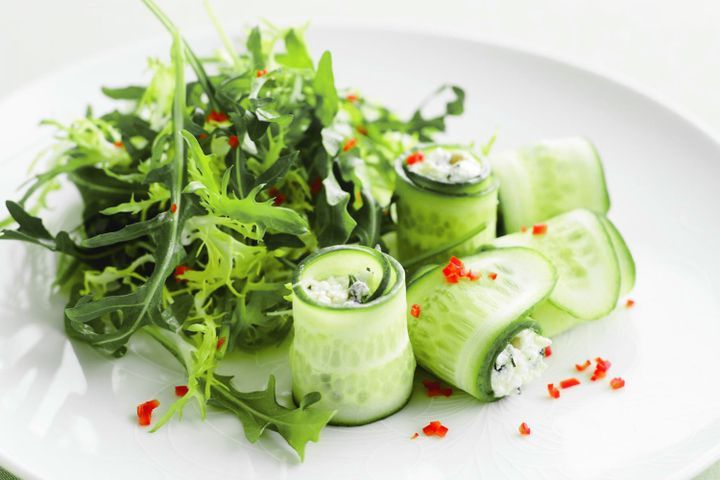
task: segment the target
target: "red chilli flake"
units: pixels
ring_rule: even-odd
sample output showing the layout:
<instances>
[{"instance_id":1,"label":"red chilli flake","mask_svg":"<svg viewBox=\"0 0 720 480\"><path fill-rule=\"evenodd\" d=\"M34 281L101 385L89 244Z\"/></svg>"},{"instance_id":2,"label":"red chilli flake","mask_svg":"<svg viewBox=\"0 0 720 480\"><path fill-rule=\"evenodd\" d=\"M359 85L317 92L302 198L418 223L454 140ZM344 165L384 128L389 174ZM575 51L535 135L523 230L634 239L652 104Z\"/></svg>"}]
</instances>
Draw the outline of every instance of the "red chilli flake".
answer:
<instances>
[{"instance_id":1,"label":"red chilli flake","mask_svg":"<svg viewBox=\"0 0 720 480\"><path fill-rule=\"evenodd\" d=\"M174 276L177 281L188 281L185 279L179 278L181 277L188 271L190 271L193 269L187 266L181 265L176 267L174 272Z\"/></svg>"},{"instance_id":2,"label":"red chilli flake","mask_svg":"<svg viewBox=\"0 0 720 480\"><path fill-rule=\"evenodd\" d=\"M428 397L432 397L441 396L450 397L453 392L452 388L448 387L442 387L440 382L435 380L425 379L422 382L423 386L426 388Z\"/></svg>"},{"instance_id":3,"label":"red chilli flake","mask_svg":"<svg viewBox=\"0 0 720 480\"><path fill-rule=\"evenodd\" d=\"M532 230L532 234L535 235L543 235L547 233L547 225L545 224L537 224L533 226Z\"/></svg>"},{"instance_id":4,"label":"red chilli flake","mask_svg":"<svg viewBox=\"0 0 720 480\"><path fill-rule=\"evenodd\" d=\"M356 147L357 143L357 139L355 138L349 138L344 144L342 148L343 151L346 152Z\"/></svg>"},{"instance_id":5,"label":"red chilli flake","mask_svg":"<svg viewBox=\"0 0 720 480\"><path fill-rule=\"evenodd\" d=\"M442 425L441 421L432 421L422 429L423 433L427 436L445 437L448 431L448 428Z\"/></svg>"},{"instance_id":6,"label":"red chilli flake","mask_svg":"<svg viewBox=\"0 0 720 480\"><path fill-rule=\"evenodd\" d=\"M317 195L322 189L323 187L323 183L322 177L318 176L311 181L310 186L310 191L313 196Z\"/></svg>"},{"instance_id":7,"label":"red chilli flake","mask_svg":"<svg viewBox=\"0 0 720 480\"><path fill-rule=\"evenodd\" d=\"M528 230L528 229L525 225L521 226L520 230L522 233L526 233Z\"/></svg>"},{"instance_id":8,"label":"red chilli flake","mask_svg":"<svg viewBox=\"0 0 720 480\"><path fill-rule=\"evenodd\" d=\"M216 349L219 350L222 348L226 341L226 338L224 337L220 337L217 342L217 344Z\"/></svg>"},{"instance_id":9,"label":"red chilli flake","mask_svg":"<svg viewBox=\"0 0 720 480\"><path fill-rule=\"evenodd\" d=\"M219 123L225 122L229 121L229 117L226 113L212 110L209 114L208 113L207 120L208 122Z\"/></svg>"},{"instance_id":10,"label":"red chilli flake","mask_svg":"<svg viewBox=\"0 0 720 480\"><path fill-rule=\"evenodd\" d=\"M138 424L141 426L147 426L151 424L152 416L152 411L160 405L159 401L155 399L148 401L143 403L137 406L136 410L138 419Z\"/></svg>"},{"instance_id":11,"label":"red chilli flake","mask_svg":"<svg viewBox=\"0 0 720 480\"><path fill-rule=\"evenodd\" d=\"M531 434L531 430L527 423L523 422L519 426L518 430L521 436L527 436Z\"/></svg>"},{"instance_id":12,"label":"red chilli flake","mask_svg":"<svg viewBox=\"0 0 720 480\"><path fill-rule=\"evenodd\" d=\"M173 203L172 203L170 207L170 212L174 214L175 213L177 212L177 204Z\"/></svg>"},{"instance_id":13,"label":"red chilli flake","mask_svg":"<svg viewBox=\"0 0 720 480\"><path fill-rule=\"evenodd\" d=\"M414 304L411 306L410 313L411 315L416 318L419 318L421 310L421 309L420 305L416 304Z\"/></svg>"},{"instance_id":14,"label":"red chilli flake","mask_svg":"<svg viewBox=\"0 0 720 480\"><path fill-rule=\"evenodd\" d=\"M592 364L590 360L586 360L583 364L576 364L575 367L577 371L583 371Z\"/></svg>"},{"instance_id":15,"label":"red chilli flake","mask_svg":"<svg viewBox=\"0 0 720 480\"><path fill-rule=\"evenodd\" d=\"M553 385L555 384L548 384L547 387L548 392L550 396L551 397L555 399L559 398L560 396L560 391Z\"/></svg>"},{"instance_id":16,"label":"red chilli flake","mask_svg":"<svg viewBox=\"0 0 720 480\"><path fill-rule=\"evenodd\" d=\"M550 346L547 346L544 350L544 352L543 353L546 358L551 356L552 354L552 350Z\"/></svg>"},{"instance_id":17,"label":"red chilli flake","mask_svg":"<svg viewBox=\"0 0 720 480\"><path fill-rule=\"evenodd\" d=\"M275 206L279 206L283 204L287 200L287 196L281 192L275 187L271 187L268 192L268 193L272 198L273 196L273 205Z\"/></svg>"},{"instance_id":18,"label":"red chilli flake","mask_svg":"<svg viewBox=\"0 0 720 480\"><path fill-rule=\"evenodd\" d=\"M228 139L228 143L231 148L237 148L239 145L239 140L237 136L235 135L231 135Z\"/></svg>"},{"instance_id":19,"label":"red chilli flake","mask_svg":"<svg viewBox=\"0 0 720 480\"><path fill-rule=\"evenodd\" d=\"M613 390L616 390L624 387L625 385L625 380L619 377L615 377L617 378L614 378L610 381L610 385Z\"/></svg>"},{"instance_id":20,"label":"red chilli flake","mask_svg":"<svg viewBox=\"0 0 720 480\"><path fill-rule=\"evenodd\" d=\"M418 438L419 436L420 435L416 432L409 438L412 440L414 440Z\"/></svg>"},{"instance_id":21,"label":"red chilli flake","mask_svg":"<svg viewBox=\"0 0 720 480\"><path fill-rule=\"evenodd\" d=\"M188 392L189 390L187 386L182 385L180 386L175 386L175 392L176 396L181 397L185 396Z\"/></svg>"},{"instance_id":22,"label":"red chilli flake","mask_svg":"<svg viewBox=\"0 0 720 480\"><path fill-rule=\"evenodd\" d=\"M356 94L349 94L346 96L346 100L353 103L358 101L359 100L359 96Z\"/></svg>"},{"instance_id":23,"label":"red chilli flake","mask_svg":"<svg viewBox=\"0 0 720 480\"><path fill-rule=\"evenodd\" d=\"M256 72L256 77L259 78L267 74L268 72L268 70L266 69L261 69Z\"/></svg>"},{"instance_id":24,"label":"red chilli flake","mask_svg":"<svg viewBox=\"0 0 720 480\"><path fill-rule=\"evenodd\" d=\"M610 369L611 365L610 361L598 357L595 359L596 365L593 375L591 377L591 381L595 381L603 378L606 376L606 372Z\"/></svg>"},{"instance_id":25,"label":"red chilli flake","mask_svg":"<svg viewBox=\"0 0 720 480\"><path fill-rule=\"evenodd\" d=\"M118 148L125 148L125 146L123 142L119 140L114 142L113 141L113 145Z\"/></svg>"},{"instance_id":26,"label":"red chilli flake","mask_svg":"<svg viewBox=\"0 0 720 480\"><path fill-rule=\"evenodd\" d=\"M560 387L563 389L569 388L580 384L581 383L578 379L574 378L570 378L564 380L559 383Z\"/></svg>"},{"instance_id":27,"label":"red chilli flake","mask_svg":"<svg viewBox=\"0 0 720 480\"><path fill-rule=\"evenodd\" d=\"M200 140L204 140L209 137L207 133L200 133L197 138Z\"/></svg>"},{"instance_id":28,"label":"red chilli flake","mask_svg":"<svg viewBox=\"0 0 720 480\"><path fill-rule=\"evenodd\" d=\"M361 125L359 125L356 127L356 131L360 134L366 136L368 135L368 130L365 126Z\"/></svg>"},{"instance_id":29,"label":"red chilli flake","mask_svg":"<svg viewBox=\"0 0 720 480\"><path fill-rule=\"evenodd\" d=\"M463 262L455 256L452 256L447 265L443 268L442 272L447 282L452 284L458 283L461 278L466 278L472 281L477 281L481 276L470 271L466 271Z\"/></svg>"},{"instance_id":30,"label":"red chilli flake","mask_svg":"<svg viewBox=\"0 0 720 480\"><path fill-rule=\"evenodd\" d=\"M626 303L625 304L626 308L631 308L635 305L635 301L632 299L627 299Z\"/></svg>"},{"instance_id":31,"label":"red chilli flake","mask_svg":"<svg viewBox=\"0 0 720 480\"><path fill-rule=\"evenodd\" d=\"M497 279L498 275L498 274L494 272L490 272L489 274L488 272L488 278L493 281Z\"/></svg>"},{"instance_id":32,"label":"red chilli flake","mask_svg":"<svg viewBox=\"0 0 720 480\"><path fill-rule=\"evenodd\" d=\"M413 165L413 164L422 162L425 158L423 152L419 151L411 154L406 158L406 164L409 165Z\"/></svg>"}]
</instances>

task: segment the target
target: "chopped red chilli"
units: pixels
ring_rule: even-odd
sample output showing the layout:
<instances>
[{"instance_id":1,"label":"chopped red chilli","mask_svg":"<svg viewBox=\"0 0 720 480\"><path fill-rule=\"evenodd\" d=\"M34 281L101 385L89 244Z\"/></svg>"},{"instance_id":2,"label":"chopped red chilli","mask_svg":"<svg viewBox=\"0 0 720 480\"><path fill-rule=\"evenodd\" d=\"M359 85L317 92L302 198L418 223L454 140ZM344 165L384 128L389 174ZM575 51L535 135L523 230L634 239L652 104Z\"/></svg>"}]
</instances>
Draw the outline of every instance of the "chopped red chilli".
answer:
<instances>
[{"instance_id":1,"label":"chopped red chilli","mask_svg":"<svg viewBox=\"0 0 720 480\"><path fill-rule=\"evenodd\" d=\"M174 272L174 276L177 281L188 281L185 279L179 277L181 277L188 271L192 270L193 269L189 267L184 265L180 265L175 268Z\"/></svg>"},{"instance_id":2,"label":"chopped red chilli","mask_svg":"<svg viewBox=\"0 0 720 480\"><path fill-rule=\"evenodd\" d=\"M632 308L634 306L635 302L633 299L627 299L626 304L625 303L626 308Z\"/></svg>"},{"instance_id":3,"label":"chopped red chilli","mask_svg":"<svg viewBox=\"0 0 720 480\"><path fill-rule=\"evenodd\" d=\"M256 77L259 78L267 74L268 72L268 70L266 69L261 69L256 72Z\"/></svg>"},{"instance_id":4,"label":"chopped red chilli","mask_svg":"<svg viewBox=\"0 0 720 480\"><path fill-rule=\"evenodd\" d=\"M208 122L219 123L225 122L229 121L229 117L226 113L222 112L215 111L213 110L208 114L207 119Z\"/></svg>"},{"instance_id":5,"label":"chopped red chilli","mask_svg":"<svg viewBox=\"0 0 720 480\"><path fill-rule=\"evenodd\" d=\"M422 162L425 159L423 151L422 153L420 150L409 155L406 159L406 164L409 165L413 165L413 164Z\"/></svg>"},{"instance_id":6,"label":"chopped red chilli","mask_svg":"<svg viewBox=\"0 0 720 480\"><path fill-rule=\"evenodd\" d=\"M552 350L550 346L545 347L545 348L543 353L546 358L552 355Z\"/></svg>"},{"instance_id":7,"label":"chopped red chilli","mask_svg":"<svg viewBox=\"0 0 720 480\"><path fill-rule=\"evenodd\" d=\"M152 416L152 411L160 405L159 401L155 399L139 404L136 409L138 420L139 426L147 426L151 424Z\"/></svg>"},{"instance_id":8,"label":"chopped red chilli","mask_svg":"<svg viewBox=\"0 0 720 480\"><path fill-rule=\"evenodd\" d=\"M413 304L411 307L410 313L413 317L418 318L419 318L421 310L420 305L416 304Z\"/></svg>"},{"instance_id":9,"label":"chopped red chilli","mask_svg":"<svg viewBox=\"0 0 720 480\"><path fill-rule=\"evenodd\" d=\"M113 141L113 145L118 148L125 148L125 146L123 142L119 140L114 142Z\"/></svg>"},{"instance_id":10,"label":"chopped red chilli","mask_svg":"<svg viewBox=\"0 0 720 480\"><path fill-rule=\"evenodd\" d=\"M357 139L355 138L349 138L344 144L342 148L343 151L346 152L356 147L357 143Z\"/></svg>"},{"instance_id":11,"label":"chopped red chilli","mask_svg":"<svg viewBox=\"0 0 720 480\"><path fill-rule=\"evenodd\" d=\"M523 422L519 426L518 430L521 436L527 436L531 434L531 430L527 423Z\"/></svg>"},{"instance_id":12,"label":"chopped red chilli","mask_svg":"<svg viewBox=\"0 0 720 480\"><path fill-rule=\"evenodd\" d=\"M268 193L273 199L273 205L275 206L279 206L283 204L287 200L287 196L285 195L281 192L275 187L271 187L268 192Z\"/></svg>"},{"instance_id":13,"label":"chopped red chilli","mask_svg":"<svg viewBox=\"0 0 720 480\"><path fill-rule=\"evenodd\" d=\"M493 281L497 279L498 275L496 272L491 272L489 273L488 274L488 278Z\"/></svg>"},{"instance_id":14,"label":"chopped red chilli","mask_svg":"<svg viewBox=\"0 0 720 480\"><path fill-rule=\"evenodd\" d=\"M579 380L575 378L571 378L563 380L559 384L562 389L564 389L569 388L580 384Z\"/></svg>"},{"instance_id":15,"label":"chopped red chilli","mask_svg":"<svg viewBox=\"0 0 720 480\"><path fill-rule=\"evenodd\" d=\"M447 432L448 432L448 428L442 425L441 421L432 421L422 429L424 434L427 436L432 436L445 437Z\"/></svg>"},{"instance_id":16,"label":"chopped red chilli","mask_svg":"<svg viewBox=\"0 0 720 480\"><path fill-rule=\"evenodd\" d=\"M591 381L595 381L601 379L605 377L607 372L611 366L611 362L609 360L605 360L599 357L595 358L596 366L592 376L591 377Z\"/></svg>"},{"instance_id":17,"label":"chopped red chilli","mask_svg":"<svg viewBox=\"0 0 720 480\"><path fill-rule=\"evenodd\" d=\"M217 344L216 349L219 350L222 348L226 341L226 338L224 337L220 337L217 342Z\"/></svg>"},{"instance_id":18,"label":"chopped red chilli","mask_svg":"<svg viewBox=\"0 0 720 480\"><path fill-rule=\"evenodd\" d=\"M450 397L453 392L452 388L448 387L442 387L441 383L438 381L428 379L424 379L422 382L423 386L426 388L428 397L432 397L441 396Z\"/></svg>"},{"instance_id":19,"label":"chopped red chilli","mask_svg":"<svg viewBox=\"0 0 720 480\"><path fill-rule=\"evenodd\" d=\"M553 398L556 399L560 397L560 391L553 385L555 384L548 384L547 387L549 395Z\"/></svg>"},{"instance_id":20,"label":"chopped red chilli","mask_svg":"<svg viewBox=\"0 0 720 480\"><path fill-rule=\"evenodd\" d=\"M583 371L588 368L591 364L591 362L588 358L583 364L576 364L575 367L577 371Z\"/></svg>"},{"instance_id":21,"label":"chopped red chilli","mask_svg":"<svg viewBox=\"0 0 720 480\"><path fill-rule=\"evenodd\" d=\"M323 183L322 177L318 176L311 181L310 186L310 191L313 196L317 195L322 189L323 187Z\"/></svg>"},{"instance_id":22,"label":"chopped red chilli","mask_svg":"<svg viewBox=\"0 0 720 480\"><path fill-rule=\"evenodd\" d=\"M448 283L458 283L461 278L466 278L472 281L478 280L481 276L470 271L466 271L463 262L455 256L452 256L447 265L443 268L442 272L445 278Z\"/></svg>"},{"instance_id":23,"label":"chopped red chilli","mask_svg":"<svg viewBox=\"0 0 720 480\"><path fill-rule=\"evenodd\" d=\"M235 135L231 135L228 139L229 146L234 149L235 147L236 149L239 145L239 140L237 136Z\"/></svg>"},{"instance_id":24,"label":"chopped red chilli","mask_svg":"<svg viewBox=\"0 0 720 480\"><path fill-rule=\"evenodd\" d=\"M619 377L615 377L617 378L614 378L610 381L610 385L613 390L615 390L625 387L625 380Z\"/></svg>"},{"instance_id":25,"label":"chopped red chilli","mask_svg":"<svg viewBox=\"0 0 720 480\"><path fill-rule=\"evenodd\" d=\"M170 212L173 213L173 214L177 212L177 205L176 203L172 203L170 207Z\"/></svg>"},{"instance_id":26,"label":"chopped red chilli","mask_svg":"<svg viewBox=\"0 0 720 480\"><path fill-rule=\"evenodd\" d=\"M547 233L547 225L545 224L537 224L533 226L532 233L534 235L542 235Z\"/></svg>"},{"instance_id":27,"label":"chopped red chilli","mask_svg":"<svg viewBox=\"0 0 720 480\"><path fill-rule=\"evenodd\" d=\"M176 396L181 397L185 396L188 392L188 390L189 390L187 386L182 385L180 386L175 386L175 392Z\"/></svg>"}]
</instances>

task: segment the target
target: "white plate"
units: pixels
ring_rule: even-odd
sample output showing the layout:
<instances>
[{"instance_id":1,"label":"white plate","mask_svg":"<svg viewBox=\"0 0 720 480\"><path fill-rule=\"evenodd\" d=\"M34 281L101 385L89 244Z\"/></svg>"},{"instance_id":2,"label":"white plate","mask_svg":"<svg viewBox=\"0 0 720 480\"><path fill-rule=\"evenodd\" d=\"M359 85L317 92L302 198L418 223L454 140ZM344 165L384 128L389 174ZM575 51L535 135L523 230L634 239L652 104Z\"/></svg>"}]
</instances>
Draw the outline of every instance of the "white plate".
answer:
<instances>
[{"instance_id":1,"label":"white plate","mask_svg":"<svg viewBox=\"0 0 720 480\"><path fill-rule=\"evenodd\" d=\"M388 419L360 428L326 428L319 443L310 445L303 465L274 433L252 446L244 439L239 422L226 415L214 413L202 424L193 414L153 435L136 425L134 405L155 396L167 404L183 375L170 358L139 337L125 358L109 361L83 344L67 341L62 328L62 297L51 293L51 256L37 249L4 242L0 247L0 464L28 478L204 478L210 475L249 479L285 478L336 479L549 478L688 478L720 457L720 386L716 369L720 362L720 214L720 148L714 140L673 111L634 91L592 73L528 53L466 40L360 27L315 27L310 32L311 46L333 50L339 85L359 85L364 93L407 112L440 83L457 82L468 90L466 114L450 123L450 136L462 140L486 138L498 127L498 149L549 137L585 134L597 144L603 156L613 203L611 216L627 239L639 266L635 308L583 326L557 339L548 371L520 396L484 406L459 393L448 399L427 399L419 386L407 408ZM47 142L48 132L35 126L40 118L73 118L92 102L101 112L108 104L97 92L101 84L121 85L139 79L147 54L166 56L168 40L97 57L30 86L0 104L0 197L13 198L34 152ZM280 392L287 395L288 379L283 350L259 358L245 357L229 367L247 388L262 387L267 371L275 371L281 378ZM626 389L611 392L606 382L591 384L573 370L574 363L600 355L613 360L612 374L626 378ZM589 384L564 391L560 400L549 400L544 384L577 375ZM411 434L436 418L449 427L447 438L410 438ZM77 197L67 193L53 196L53 215L60 223ZM200 52L219 44L209 33L191 39ZM522 420L530 424L533 435L521 438L516 430Z\"/></svg>"}]
</instances>

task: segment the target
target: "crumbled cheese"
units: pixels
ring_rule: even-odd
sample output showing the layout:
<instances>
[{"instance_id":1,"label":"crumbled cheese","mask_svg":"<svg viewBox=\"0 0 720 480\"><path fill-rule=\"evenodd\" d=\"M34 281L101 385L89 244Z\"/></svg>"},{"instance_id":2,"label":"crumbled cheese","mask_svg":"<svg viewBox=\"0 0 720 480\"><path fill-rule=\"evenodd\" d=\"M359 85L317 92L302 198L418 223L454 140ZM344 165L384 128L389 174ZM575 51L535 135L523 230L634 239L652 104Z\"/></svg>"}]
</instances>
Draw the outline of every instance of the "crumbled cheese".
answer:
<instances>
[{"instance_id":1,"label":"crumbled cheese","mask_svg":"<svg viewBox=\"0 0 720 480\"><path fill-rule=\"evenodd\" d=\"M345 306L359 304L370 294L370 289L366 281L358 279L354 276L331 276L320 280L314 279L310 279L303 283L303 287L308 296L320 304Z\"/></svg>"},{"instance_id":2,"label":"crumbled cheese","mask_svg":"<svg viewBox=\"0 0 720 480\"><path fill-rule=\"evenodd\" d=\"M496 357L494 368L491 375L491 387L496 397L502 397L514 393L520 393L521 386L537 377L545 370L546 366L543 360L546 347L550 346L551 340L541 336L531 329L524 329L512 338L510 342Z\"/></svg>"},{"instance_id":3,"label":"crumbled cheese","mask_svg":"<svg viewBox=\"0 0 720 480\"><path fill-rule=\"evenodd\" d=\"M447 183L459 183L466 182L481 176L483 172L483 166L470 152L463 150L449 150L441 147L437 147L424 152L424 160L408 166L408 169L412 172L432 180Z\"/></svg>"}]
</instances>

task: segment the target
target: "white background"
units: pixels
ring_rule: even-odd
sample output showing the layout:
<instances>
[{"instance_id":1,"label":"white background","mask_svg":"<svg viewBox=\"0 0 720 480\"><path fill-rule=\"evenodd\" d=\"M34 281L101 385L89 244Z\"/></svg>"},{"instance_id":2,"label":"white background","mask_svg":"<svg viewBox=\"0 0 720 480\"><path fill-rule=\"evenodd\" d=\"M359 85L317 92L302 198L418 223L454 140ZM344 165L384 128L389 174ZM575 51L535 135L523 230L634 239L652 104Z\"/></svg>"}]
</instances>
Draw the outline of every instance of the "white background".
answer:
<instances>
[{"instance_id":1,"label":"white background","mask_svg":"<svg viewBox=\"0 0 720 480\"><path fill-rule=\"evenodd\" d=\"M407 1L389 0L336 1L326 0L214 0L215 10L224 21L253 23L259 18L288 18L325 20L338 18L448 32L529 48L601 71L640 87L700 121L720 135L720 1L716 0L422 0ZM165 33L139 0L4 1L0 20L0 99L30 81L84 57ZM161 7L185 30L208 24L200 0L157 0ZM716 467L703 478L720 478L720 467Z\"/></svg>"}]
</instances>

